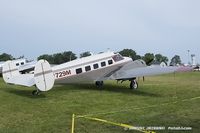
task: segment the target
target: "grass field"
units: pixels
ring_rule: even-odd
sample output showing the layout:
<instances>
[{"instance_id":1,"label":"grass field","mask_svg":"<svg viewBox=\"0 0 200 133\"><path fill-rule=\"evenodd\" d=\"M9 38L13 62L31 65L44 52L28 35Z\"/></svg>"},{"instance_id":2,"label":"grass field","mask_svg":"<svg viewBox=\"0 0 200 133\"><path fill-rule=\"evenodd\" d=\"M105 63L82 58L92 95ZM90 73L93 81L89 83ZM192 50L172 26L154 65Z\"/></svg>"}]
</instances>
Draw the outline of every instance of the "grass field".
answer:
<instances>
[{"instance_id":1,"label":"grass field","mask_svg":"<svg viewBox=\"0 0 200 133\"><path fill-rule=\"evenodd\" d=\"M183 133L191 132L200 133L200 99L184 100L200 96L200 72L190 72L188 73L177 73L174 78L174 74L170 74L145 78L145 83L139 78L139 89L135 91L129 90L129 82L125 82L122 84L117 84L116 81L107 81L102 89L96 88L93 84L77 85L56 85L50 92L43 93L39 96L32 96L31 93L34 89L34 87L30 88L18 86L7 85L4 83L2 78L0 78L0 133L45 133L69 133L71 129L71 118L73 113L80 115L90 115L90 116L104 119L115 122L123 123L131 125L148 127L149 126L163 126L167 128L168 126L177 127L181 126L184 127L192 127L192 131L170 131L166 129L162 131L156 131L159 132L185 132ZM135 131L125 131L123 128L81 118L77 118L75 121L75 133L122 133L137 132ZM164 105L162 103L170 103Z\"/></svg>"}]
</instances>

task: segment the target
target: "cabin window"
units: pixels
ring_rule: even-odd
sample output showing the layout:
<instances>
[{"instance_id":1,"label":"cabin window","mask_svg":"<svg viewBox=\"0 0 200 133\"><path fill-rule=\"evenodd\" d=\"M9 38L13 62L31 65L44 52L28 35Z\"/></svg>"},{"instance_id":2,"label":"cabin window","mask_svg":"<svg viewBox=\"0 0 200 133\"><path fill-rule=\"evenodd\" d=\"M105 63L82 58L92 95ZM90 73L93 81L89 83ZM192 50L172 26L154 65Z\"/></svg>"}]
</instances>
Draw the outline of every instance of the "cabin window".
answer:
<instances>
[{"instance_id":1,"label":"cabin window","mask_svg":"<svg viewBox=\"0 0 200 133\"><path fill-rule=\"evenodd\" d=\"M78 68L77 70L76 68L76 74L78 74L82 73L82 68Z\"/></svg>"},{"instance_id":2,"label":"cabin window","mask_svg":"<svg viewBox=\"0 0 200 133\"><path fill-rule=\"evenodd\" d=\"M19 66L19 63L16 63L16 66Z\"/></svg>"},{"instance_id":3,"label":"cabin window","mask_svg":"<svg viewBox=\"0 0 200 133\"><path fill-rule=\"evenodd\" d=\"M107 66L106 65L106 63L105 62L101 62L101 67Z\"/></svg>"},{"instance_id":4,"label":"cabin window","mask_svg":"<svg viewBox=\"0 0 200 133\"><path fill-rule=\"evenodd\" d=\"M120 54L116 54L118 55L115 55L112 57L115 62L116 62L120 61L124 59Z\"/></svg>"},{"instance_id":5,"label":"cabin window","mask_svg":"<svg viewBox=\"0 0 200 133\"><path fill-rule=\"evenodd\" d=\"M91 67L90 66L86 66L85 69L85 71L90 71L91 69Z\"/></svg>"},{"instance_id":6,"label":"cabin window","mask_svg":"<svg viewBox=\"0 0 200 133\"><path fill-rule=\"evenodd\" d=\"M93 68L96 69L99 67L97 63L93 65Z\"/></svg>"},{"instance_id":7,"label":"cabin window","mask_svg":"<svg viewBox=\"0 0 200 133\"><path fill-rule=\"evenodd\" d=\"M108 60L108 64L110 65L114 63L113 62L112 60Z\"/></svg>"},{"instance_id":8,"label":"cabin window","mask_svg":"<svg viewBox=\"0 0 200 133\"><path fill-rule=\"evenodd\" d=\"M24 65L24 62L21 62L21 65Z\"/></svg>"}]
</instances>

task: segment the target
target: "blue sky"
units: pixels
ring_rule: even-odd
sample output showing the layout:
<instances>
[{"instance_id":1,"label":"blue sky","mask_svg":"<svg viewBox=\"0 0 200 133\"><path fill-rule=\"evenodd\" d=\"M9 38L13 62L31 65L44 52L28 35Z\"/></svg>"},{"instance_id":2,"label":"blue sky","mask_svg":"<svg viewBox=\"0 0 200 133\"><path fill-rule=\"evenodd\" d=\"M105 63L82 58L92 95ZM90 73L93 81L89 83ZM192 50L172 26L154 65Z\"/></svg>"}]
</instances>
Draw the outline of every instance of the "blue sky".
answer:
<instances>
[{"instance_id":1,"label":"blue sky","mask_svg":"<svg viewBox=\"0 0 200 133\"><path fill-rule=\"evenodd\" d=\"M24 55L28 58L34 59L42 54L49 54L71 50L76 53L80 53L86 51L90 51L94 53L105 51L109 48L114 51L118 51L124 48L130 48L135 50L138 54L142 55L148 52L160 53L169 57L170 58L176 54L180 55L183 62L188 62L187 50L189 49L191 54L196 54L197 61L200 63L200 15L199 0L125 0L57 0L0 0L0 53L6 52L16 56Z\"/></svg>"}]
</instances>

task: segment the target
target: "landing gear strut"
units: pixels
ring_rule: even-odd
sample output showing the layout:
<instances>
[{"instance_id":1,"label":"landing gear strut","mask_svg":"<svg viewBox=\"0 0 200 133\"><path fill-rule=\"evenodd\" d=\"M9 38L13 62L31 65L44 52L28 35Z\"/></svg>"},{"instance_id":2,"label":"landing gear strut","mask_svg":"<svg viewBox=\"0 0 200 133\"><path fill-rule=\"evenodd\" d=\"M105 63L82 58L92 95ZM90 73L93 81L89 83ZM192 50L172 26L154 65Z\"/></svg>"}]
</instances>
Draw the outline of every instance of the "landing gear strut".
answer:
<instances>
[{"instance_id":1,"label":"landing gear strut","mask_svg":"<svg viewBox=\"0 0 200 133\"><path fill-rule=\"evenodd\" d=\"M138 84L136 80L137 79L133 79L131 80L130 81L130 89L132 89L136 90L138 88Z\"/></svg>"},{"instance_id":2,"label":"landing gear strut","mask_svg":"<svg viewBox=\"0 0 200 133\"><path fill-rule=\"evenodd\" d=\"M40 95L40 91L38 90L34 90L33 92L32 90L32 95Z\"/></svg>"},{"instance_id":3,"label":"landing gear strut","mask_svg":"<svg viewBox=\"0 0 200 133\"><path fill-rule=\"evenodd\" d=\"M95 84L97 87L102 87L103 85L103 81L96 81Z\"/></svg>"}]
</instances>

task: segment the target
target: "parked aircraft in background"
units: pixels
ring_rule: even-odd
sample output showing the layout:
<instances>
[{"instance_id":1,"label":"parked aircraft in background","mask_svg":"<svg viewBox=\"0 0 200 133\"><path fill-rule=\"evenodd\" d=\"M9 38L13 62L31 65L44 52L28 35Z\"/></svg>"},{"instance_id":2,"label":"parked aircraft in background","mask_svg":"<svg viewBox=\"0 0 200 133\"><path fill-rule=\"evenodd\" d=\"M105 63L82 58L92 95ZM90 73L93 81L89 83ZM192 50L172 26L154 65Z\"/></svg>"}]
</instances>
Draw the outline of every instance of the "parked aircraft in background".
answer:
<instances>
[{"instance_id":1,"label":"parked aircraft in background","mask_svg":"<svg viewBox=\"0 0 200 133\"><path fill-rule=\"evenodd\" d=\"M177 67L159 66L161 65L155 66L147 66L143 60L137 60L133 61L130 57L124 57L117 53L111 52L107 52L93 55L75 60L62 64L51 67L49 63L45 60L40 60L35 64L34 69L34 73L20 73L16 66L16 63L12 61L8 61L4 64L3 69L3 78L6 83L27 86L34 86L34 85L38 88L31 93L38 95L40 91L46 91L51 90L55 83L73 83L94 82L99 87L103 85L103 80L123 80L121 81L129 80L131 89L138 89L138 84L135 77L139 77L153 75L176 72L181 71L187 71L193 69L189 67Z\"/></svg>"},{"instance_id":2,"label":"parked aircraft in background","mask_svg":"<svg viewBox=\"0 0 200 133\"><path fill-rule=\"evenodd\" d=\"M14 67L17 68L20 73L24 73L29 72L34 70L34 67L37 62L33 61L28 62L26 59L18 59L16 60L12 60L12 64L16 66ZM1 61L3 62L0 62L0 73L1 75L2 71L5 61Z\"/></svg>"},{"instance_id":3,"label":"parked aircraft in background","mask_svg":"<svg viewBox=\"0 0 200 133\"><path fill-rule=\"evenodd\" d=\"M15 64L16 68L22 73L25 73L26 71L30 72L32 70L33 72L34 68L34 67L36 63L35 61L28 61L25 59L18 59L16 60L12 60L12 63ZM5 61L1 61L3 62L0 62L0 73L2 73L2 71Z\"/></svg>"}]
</instances>

